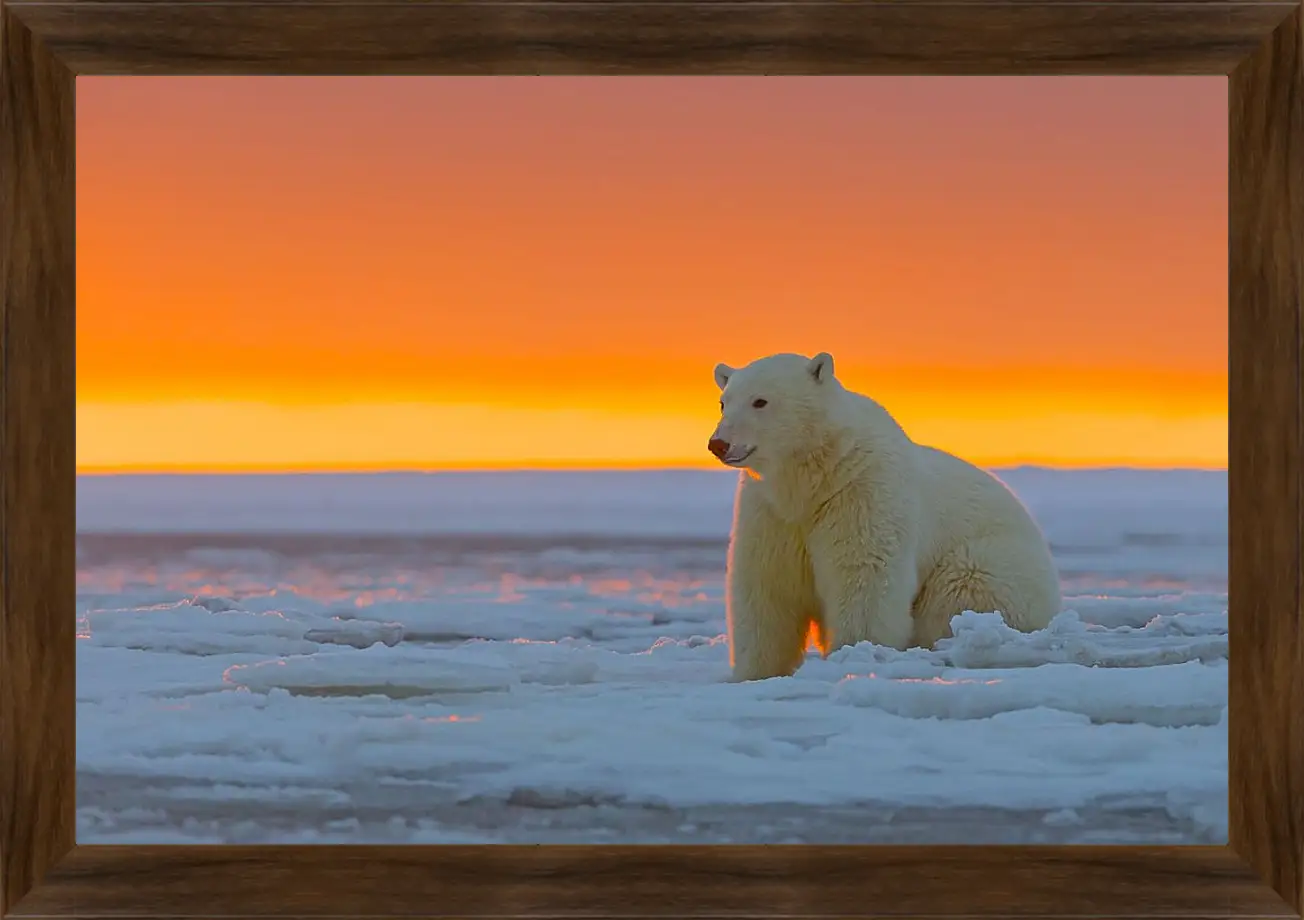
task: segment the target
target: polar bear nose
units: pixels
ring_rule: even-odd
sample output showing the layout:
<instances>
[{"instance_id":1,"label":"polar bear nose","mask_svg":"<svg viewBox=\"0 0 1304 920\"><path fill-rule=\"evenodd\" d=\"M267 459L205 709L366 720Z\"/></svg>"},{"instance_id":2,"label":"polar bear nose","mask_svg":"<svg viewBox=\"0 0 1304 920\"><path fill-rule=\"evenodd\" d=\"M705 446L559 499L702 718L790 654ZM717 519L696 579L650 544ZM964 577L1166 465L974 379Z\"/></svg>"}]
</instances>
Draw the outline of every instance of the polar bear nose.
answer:
<instances>
[{"instance_id":1,"label":"polar bear nose","mask_svg":"<svg viewBox=\"0 0 1304 920\"><path fill-rule=\"evenodd\" d=\"M718 459L722 460L729 451L730 445L727 441L719 438L712 438L708 443L708 450Z\"/></svg>"}]
</instances>

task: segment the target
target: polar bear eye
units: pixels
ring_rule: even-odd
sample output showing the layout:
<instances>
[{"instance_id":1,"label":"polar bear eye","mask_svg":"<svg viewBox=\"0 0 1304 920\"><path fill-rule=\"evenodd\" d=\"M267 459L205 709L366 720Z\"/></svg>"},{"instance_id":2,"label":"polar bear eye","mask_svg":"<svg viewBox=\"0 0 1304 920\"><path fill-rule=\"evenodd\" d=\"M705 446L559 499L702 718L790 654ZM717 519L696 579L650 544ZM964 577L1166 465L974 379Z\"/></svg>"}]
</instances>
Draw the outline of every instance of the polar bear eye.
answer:
<instances>
[{"instance_id":1,"label":"polar bear eye","mask_svg":"<svg viewBox=\"0 0 1304 920\"><path fill-rule=\"evenodd\" d=\"M765 407L767 404L767 400L763 398L756 398L752 403L752 407L759 409Z\"/></svg>"}]
</instances>

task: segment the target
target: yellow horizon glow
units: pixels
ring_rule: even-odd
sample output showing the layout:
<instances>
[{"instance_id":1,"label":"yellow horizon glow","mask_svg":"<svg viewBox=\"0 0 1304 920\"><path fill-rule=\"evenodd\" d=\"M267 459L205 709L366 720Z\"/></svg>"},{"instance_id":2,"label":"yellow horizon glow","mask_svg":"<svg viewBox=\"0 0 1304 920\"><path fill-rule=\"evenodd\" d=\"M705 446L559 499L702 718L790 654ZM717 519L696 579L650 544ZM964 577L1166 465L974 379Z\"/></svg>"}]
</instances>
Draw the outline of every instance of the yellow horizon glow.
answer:
<instances>
[{"instance_id":1,"label":"yellow horizon glow","mask_svg":"<svg viewBox=\"0 0 1304 920\"><path fill-rule=\"evenodd\" d=\"M82 402L77 406L78 473L217 472L545 469L719 468L704 448L716 416L680 408L660 414L624 414L607 409L517 408L509 406L400 403L294 406L239 402L123 404ZM915 441L944 449L985 467L1032 465L1077 468L1110 466L1220 469L1226 466L1226 414L1209 408L1179 414L1082 408L1018 411L998 405L982 411L947 416L909 409L895 413Z\"/></svg>"}]
</instances>

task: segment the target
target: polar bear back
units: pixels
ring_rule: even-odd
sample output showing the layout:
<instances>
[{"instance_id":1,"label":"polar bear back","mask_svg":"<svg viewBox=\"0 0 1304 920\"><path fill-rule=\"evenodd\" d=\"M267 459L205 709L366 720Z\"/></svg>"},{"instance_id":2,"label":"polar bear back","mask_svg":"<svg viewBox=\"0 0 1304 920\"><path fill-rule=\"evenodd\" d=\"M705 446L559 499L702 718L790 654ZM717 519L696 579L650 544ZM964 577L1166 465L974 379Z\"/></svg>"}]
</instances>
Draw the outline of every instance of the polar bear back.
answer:
<instances>
[{"instance_id":1,"label":"polar bear back","mask_svg":"<svg viewBox=\"0 0 1304 920\"><path fill-rule=\"evenodd\" d=\"M916 444L919 474L918 486L925 509L921 521L925 526L921 536L921 568L925 568L960 542L981 538L997 533L1019 536L1039 544L1044 539L1028 510L1011 490L993 474L941 449Z\"/></svg>"}]
</instances>

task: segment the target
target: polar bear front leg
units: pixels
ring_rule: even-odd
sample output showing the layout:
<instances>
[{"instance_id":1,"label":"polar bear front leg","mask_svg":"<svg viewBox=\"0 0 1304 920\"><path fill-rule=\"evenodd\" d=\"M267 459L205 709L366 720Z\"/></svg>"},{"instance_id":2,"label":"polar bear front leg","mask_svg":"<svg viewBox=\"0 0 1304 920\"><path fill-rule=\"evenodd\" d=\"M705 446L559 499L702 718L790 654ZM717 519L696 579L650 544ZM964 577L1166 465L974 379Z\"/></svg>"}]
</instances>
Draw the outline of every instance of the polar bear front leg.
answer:
<instances>
[{"instance_id":1,"label":"polar bear front leg","mask_svg":"<svg viewBox=\"0 0 1304 920\"><path fill-rule=\"evenodd\" d=\"M738 491L726 579L727 623L732 681L744 681L791 675L803 662L811 621L819 612L809 560L799 530L776 516L744 475Z\"/></svg>"},{"instance_id":2,"label":"polar bear front leg","mask_svg":"<svg viewBox=\"0 0 1304 920\"><path fill-rule=\"evenodd\" d=\"M909 649L913 635L912 605L918 582L912 533L890 521L842 517L826 525L817 526L810 536L809 545L816 591L821 603L827 638L826 653L863 641L900 650Z\"/></svg>"}]
</instances>

